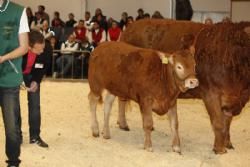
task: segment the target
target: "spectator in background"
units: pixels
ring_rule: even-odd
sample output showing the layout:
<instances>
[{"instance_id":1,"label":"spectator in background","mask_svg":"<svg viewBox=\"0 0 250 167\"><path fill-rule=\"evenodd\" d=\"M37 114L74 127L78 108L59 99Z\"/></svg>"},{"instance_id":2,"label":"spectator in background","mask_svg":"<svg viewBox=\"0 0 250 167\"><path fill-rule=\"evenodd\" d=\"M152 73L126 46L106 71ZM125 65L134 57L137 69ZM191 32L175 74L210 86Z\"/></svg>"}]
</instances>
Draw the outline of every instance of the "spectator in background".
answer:
<instances>
[{"instance_id":1,"label":"spectator in background","mask_svg":"<svg viewBox=\"0 0 250 167\"><path fill-rule=\"evenodd\" d=\"M119 26L122 30L125 25L126 27L127 22L127 18L128 16L127 12L123 12L121 16L121 19L119 23Z\"/></svg>"},{"instance_id":2,"label":"spectator in background","mask_svg":"<svg viewBox=\"0 0 250 167\"><path fill-rule=\"evenodd\" d=\"M137 15L136 20L139 20L144 18L144 10L141 8L137 10L138 16Z\"/></svg>"},{"instance_id":3,"label":"spectator in background","mask_svg":"<svg viewBox=\"0 0 250 167\"><path fill-rule=\"evenodd\" d=\"M89 11L86 11L85 14L84 18L85 16L84 24L86 29L87 27L87 31L88 29L90 31L92 28L91 19L91 15Z\"/></svg>"},{"instance_id":4,"label":"spectator in background","mask_svg":"<svg viewBox=\"0 0 250 167\"><path fill-rule=\"evenodd\" d=\"M59 50L60 49L60 45L56 37L54 36L52 36L49 41L50 41L50 44L53 50Z\"/></svg>"},{"instance_id":5,"label":"spectator in background","mask_svg":"<svg viewBox=\"0 0 250 167\"><path fill-rule=\"evenodd\" d=\"M41 27L42 29L42 24L44 20L43 18L42 20L41 14L38 12L35 13L35 17L34 21L32 21L31 25L31 29L34 30L40 31Z\"/></svg>"},{"instance_id":6,"label":"spectator in background","mask_svg":"<svg viewBox=\"0 0 250 167\"><path fill-rule=\"evenodd\" d=\"M213 24L213 20L209 17L205 19L204 23L207 25L212 25Z\"/></svg>"},{"instance_id":7,"label":"spectator in background","mask_svg":"<svg viewBox=\"0 0 250 167\"><path fill-rule=\"evenodd\" d=\"M193 10L191 5L190 0L176 0L176 20L191 20L193 15Z\"/></svg>"},{"instance_id":8,"label":"spectator in background","mask_svg":"<svg viewBox=\"0 0 250 167\"><path fill-rule=\"evenodd\" d=\"M106 32L108 28L108 24L105 18L104 20L103 17L100 13L98 16L97 14L97 20L96 20L99 24L100 28L104 29Z\"/></svg>"},{"instance_id":9,"label":"spectator in background","mask_svg":"<svg viewBox=\"0 0 250 167\"><path fill-rule=\"evenodd\" d=\"M65 26L68 27L74 27L77 22L74 18L74 14L73 13L69 13L68 16L69 20L67 21L66 22Z\"/></svg>"},{"instance_id":10,"label":"spectator in background","mask_svg":"<svg viewBox=\"0 0 250 167\"><path fill-rule=\"evenodd\" d=\"M26 10L26 12L28 20L29 27L31 27L31 23L35 20L35 16L34 16L31 8L29 7L27 7Z\"/></svg>"},{"instance_id":11,"label":"spectator in background","mask_svg":"<svg viewBox=\"0 0 250 167\"><path fill-rule=\"evenodd\" d=\"M128 16L127 20L127 24L123 27L123 31L131 24L134 22L134 18L132 16Z\"/></svg>"},{"instance_id":12,"label":"spectator in background","mask_svg":"<svg viewBox=\"0 0 250 167\"><path fill-rule=\"evenodd\" d=\"M121 30L116 21L112 21L112 27L108 29L107 37L107 41L119 41L120 39L121 34Z\"/></svg>"},{"instance_id":13,"label":"spectator in background","mask_svg":"<svg viewBox=\"0 0 250 167\"><path fill-rule=\"evenodd\" d=\"M164 19L164 18L159 11L155 11L152 16L152 18L157 19Z\"/></svg>"},{"instance_id":14,"label":"spectator in background","mask_svg":"<svg viewBox=\"0 0 250 167\"><path fill-rule=\"evenodd\" d=\"M87 41L87 30L84 25L84 20L79 20L78 25L75 27L74 34L76 38L76 40L79 44L80 43Z\"/></svg>"},{"instance_id":15,"label":"spectator in background","mask_svg":"<svg viewBox=\"0 0 250 167\"><path fill-rule=\"evenodd\" d=\"M107 27L108 29L112 27L113 21L115 21L112 17L109 17L108 21L107 19Z\"/></svg>"},{"instance_id":16,"label":"spectator in background","mask_svg":"<svg viewBox=\"0 0 250 167\"><path fill-rule=\"evenodd\" d=\"M225 16L222 20L222 23L230 23L231 21L231 19L230 18L226 16L226 18Z\"/></svg>"},{"instance_id":17,"label":"spectator in background","mask_svg":"<svg viewBox=\"0 0 250 167\"><path fill-rule=\"evenodd\" d=\"M74 35L72 33L68 38L66 42L62 43L61 48L61 55L56 61L56 66L58 70L57 69L58 74L54 74L54 76L58 77L62 77L69 73L72 66L72 64L74 60L74 51L77 51L79 48L79 46Z\"/></svg>"},{"instance_id":18,"label":"spectator in background","mask_svg":"<svg viewBox=\"0 0 250 167\"><path fill-rule=\"evenodd\" d=\"M101 21L106 21L106 16L104 16L101 9L99 8L98 7L95 11L95 15L93 16L91 21L93 22L98 20L97 19L98 15L101 15Z\"/></svg>"},{"instance_id":19,"label":"spectator in background","mask_svg":"<svg viewBox=\"0 0 250 167\"><path fill-rule=\"evenodd\" d=\"M41 17L43 20L47 20L48 22L49 23L50 23L50 19L49 15L45 12L45 6L41 5L39 5L38 8L38 13L42 14L41 15Z\"/></svg>"},{"instance_id":20,"label":"spectator in background","mask_svg":"<svg viewBox=\"0 0 250 167\"><path fill-rule=\"evenodd\" d=\"M44 20L42 26L42 27L40 31L46 40L49 40L53 35L54 37L54 32L50 30L49 25L47 21L48 20Z\"/></svg>"},{"instance_id":21,"label":"spectator in background","mask_svg":"<svg viewBox=\"0 0 250 167\"><path fill-rule=\"evenodd\" d=\"M100 27L99 22L95 21L94 20L93 24L94 22L92 30L89 34L89 38L88 38L91 45L93 45L95 47L99 45L101 43L105 41L106 41L106 33L104 29Z\"/></svg>"},{"instance_id":22,"label":"spectator in background","mask_svg":"<svg viewBox=\"0 0 250 167\"><path fill-rule=\"evenodd\" d=\"M149 13L145 13L143 17L145 18L143 19L150 19L150 14Z\"/></svg>"},{"instance_id":23,"label":"spectator in background","mask_svg":"<svg viewBox=\"0 0 250 167\"><path fill-rule=\"evenodd\" d=\"M60 15L61 14L57 11L54 12L54 17L52 21L52 27L64 27L65 23L61 20Z\"/></svg>"}]
</instances>

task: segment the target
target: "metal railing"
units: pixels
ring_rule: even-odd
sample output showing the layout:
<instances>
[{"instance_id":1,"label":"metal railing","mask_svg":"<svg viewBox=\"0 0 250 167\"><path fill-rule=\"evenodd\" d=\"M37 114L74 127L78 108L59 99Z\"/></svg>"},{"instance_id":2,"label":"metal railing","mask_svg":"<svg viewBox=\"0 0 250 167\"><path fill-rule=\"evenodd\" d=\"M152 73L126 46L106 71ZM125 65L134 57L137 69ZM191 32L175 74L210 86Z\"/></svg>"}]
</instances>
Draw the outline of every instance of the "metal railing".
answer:
<instances>
[{"instance_id":1,"label":"metal railing","mask_svg":"<svg viewBox=\"0 0 250 167\"><path fill-rule=\"evenodd\" d=\"M75 67L75 63L76 59L81 62L80 66L80 79L84 79L84 68L85 70L89 67L85 67L88 66L88 60L86 60L87 56L90 56L90 51L86 50L79 50L75 51L65 50L64 51L58 50L53 50L52 65L52 78L57 79L64 79L67 77L63 75L59 77L54 76L55 72L56 72L55 70L56 62L56 58L58 58L64 55L69 56L74 56L73 59L71 67L71 74L70 79L74 79L76 75L75 74L75 70L74 72ZM62 63L61 65L63 71L64 65L64 59L62 59ZM87 70L86 73L87 75Z\"/></svg>"}]
</instances>

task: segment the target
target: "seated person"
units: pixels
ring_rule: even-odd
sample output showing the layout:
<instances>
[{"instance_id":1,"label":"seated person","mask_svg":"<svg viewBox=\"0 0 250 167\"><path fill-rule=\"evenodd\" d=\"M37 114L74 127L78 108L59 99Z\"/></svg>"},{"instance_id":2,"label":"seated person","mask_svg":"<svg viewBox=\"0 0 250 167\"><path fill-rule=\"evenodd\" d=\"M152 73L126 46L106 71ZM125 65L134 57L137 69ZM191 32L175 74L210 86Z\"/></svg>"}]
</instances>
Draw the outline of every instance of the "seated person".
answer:
<instances>
[{"instance_id":1,"label":"seated person","mask_svg":"<svg viewBox=\"0 0 250 167\"><path fill-rule=\"evenodd\" d=\"M91 31L88 36L89 42L89 43L95 47L99 45L101 43L105 41L106 41L106 33L104 29L100 27L99 23L96 21L94 21L93 27Z\"/></svg>"},{"instance_id":2,"label":"seated person","mask_svg":"<svg viewBox=\"0 0 250 167\"><path fill-rule=\"evenodd\" d=\"M107 41L119 41L120 39L121 34L121 30L116 21L112 21L112 25L111 28L108 29L107 37Z\"/></svg>"},{"instance_id":3,"label":"seated person","mask_svg":"<svg viewBox=\"0 0 250 167\"><path fill-rule=\"evenodd\" d=\"M84 20L81 20L77 23L79 24L75 27L74 34L76 38L76 41L79 43L85 42L87 39L87 30L84 25Z\"/></svg>"},{"instance_id":4,"label":"seated person","mask_svg":"<svg viewBox=\"0 0 250 167\"><path fill-rule=\"evenodd\" d=\"M42 27L40 31L43 35L45 39L45 40L49 40L51 37L55 35L53 31L50 30L49 25L47 20L44 20L42 24Z\"/></svg>"},{"instance_id":5,"label":"seated person","mask_svg":"<svg viewBox=\"0 0 250 167\"><path fill-rule=\"evenodd\" d=\"M64 27L65 23L61 20L60 15L61 14L57 11L54 12L54 17L52 21L52 27Z\"/></svg>"},{"instance_id":6,"label":"seated person","mask_svg":"<svg viewBox=\"0 0 250 167\"><path fill-rule=\"evenodd\" d=\"M61 77L66 75L70 70L72 66L72 64L74 60L74 51L77 51L79 48L79 44L78 44L74 35L75 34L71 34L70 36L69 34L68 40L66 42L62 43L61 48L61 55L56 61L57 72L59 73L53 74L57 77Z\"/></svg>"},{"instance_id":7,"label":"seated person","mask_svg":"<svg viewBox=\"0 0 250 167\"><path fill-rule=\"evenodd\" d=\"M69 18L68 22L67 20L65 26L68 27L74 27L77 22L76 22L74 18L74 14L73 13L69 13L68 18Z\"/></svg>"}]
</instances>

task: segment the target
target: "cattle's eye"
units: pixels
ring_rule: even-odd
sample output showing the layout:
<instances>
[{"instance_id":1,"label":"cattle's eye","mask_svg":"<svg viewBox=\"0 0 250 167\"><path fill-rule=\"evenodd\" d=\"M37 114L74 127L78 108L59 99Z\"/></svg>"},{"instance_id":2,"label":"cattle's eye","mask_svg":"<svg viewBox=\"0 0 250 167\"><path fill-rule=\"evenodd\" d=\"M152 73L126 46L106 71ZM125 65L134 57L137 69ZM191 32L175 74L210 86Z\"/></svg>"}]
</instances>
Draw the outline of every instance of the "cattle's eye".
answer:
<instances>
[{"instance_id":1,"label":"cattle's eye","mask_svg":"<svg viewBox=\"0 0 250 167\"><path fill-rule=\"evenodd\" d=\"M177 67L178 70L183 70L183 69L182 65L178 64Z\"/></svg>"}]
</instances>

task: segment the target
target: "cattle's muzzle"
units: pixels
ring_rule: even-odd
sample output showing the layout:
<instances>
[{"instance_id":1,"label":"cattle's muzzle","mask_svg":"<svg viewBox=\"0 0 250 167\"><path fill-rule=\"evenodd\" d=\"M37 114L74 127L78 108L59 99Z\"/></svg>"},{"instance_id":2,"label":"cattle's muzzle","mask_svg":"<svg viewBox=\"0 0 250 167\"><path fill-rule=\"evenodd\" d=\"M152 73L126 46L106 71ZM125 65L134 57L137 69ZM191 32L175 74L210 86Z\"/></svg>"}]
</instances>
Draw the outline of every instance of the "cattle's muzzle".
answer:
<instances>
[{"instance_id":1,"label":"cattle's muzzle","mask_svg":"<svg viewBox=\"0 0 250 167\"><path fill-rule=\"evenodd\" d=\"M198 87L199 83L198 79L191 77L192 78L187 78L185 81L185 88L192 89L196 87Z\"/></svg>"}]
</instances>

